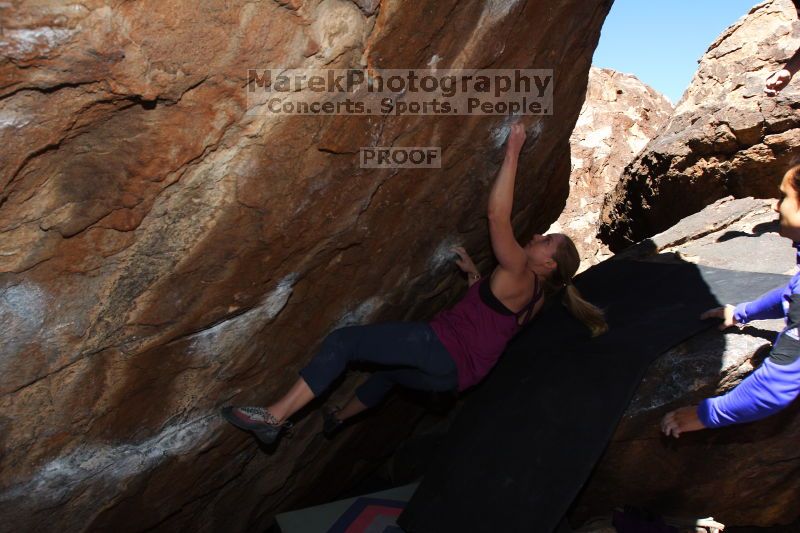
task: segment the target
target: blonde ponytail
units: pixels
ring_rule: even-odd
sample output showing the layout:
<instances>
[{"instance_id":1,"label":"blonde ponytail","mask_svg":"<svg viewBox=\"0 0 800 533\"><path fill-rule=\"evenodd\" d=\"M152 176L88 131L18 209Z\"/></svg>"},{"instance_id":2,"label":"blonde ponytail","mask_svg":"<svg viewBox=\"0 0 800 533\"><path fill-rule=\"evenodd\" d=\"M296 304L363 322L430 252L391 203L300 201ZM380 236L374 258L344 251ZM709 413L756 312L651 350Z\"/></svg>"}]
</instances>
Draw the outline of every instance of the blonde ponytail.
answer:
<instances>
[{"instance_id":1,"label":"blonde ponytail","mask_svg":"<svg viewBox=\"0 0 800 533\"><path fill-rule=\"evenodd\" d=\"M557 248L553 258L558 265L548 280L548 292L552 294L561 287L565 287L564 304L570 312L574 316L589 328L593 338L609 330L602 310L584 299L578 290L572 283L572 279L580 264L580 256L574 242L567 236L562 234L564 238Z\"/></svg>"},{"instance_id":2,"label":"blonde ponytail","mask_svg":"<svg viewBox=\"0 0 800 533\"><path fill-rule=\"evenodd\" d=\"M603 312L597 307L584 299L577 288L571 283L567 283L563 300L564 304L573 316L574 316L589 328L593 337L603 334L608 330L608 326L605 320Z\"/></svg>"}]
</instances>

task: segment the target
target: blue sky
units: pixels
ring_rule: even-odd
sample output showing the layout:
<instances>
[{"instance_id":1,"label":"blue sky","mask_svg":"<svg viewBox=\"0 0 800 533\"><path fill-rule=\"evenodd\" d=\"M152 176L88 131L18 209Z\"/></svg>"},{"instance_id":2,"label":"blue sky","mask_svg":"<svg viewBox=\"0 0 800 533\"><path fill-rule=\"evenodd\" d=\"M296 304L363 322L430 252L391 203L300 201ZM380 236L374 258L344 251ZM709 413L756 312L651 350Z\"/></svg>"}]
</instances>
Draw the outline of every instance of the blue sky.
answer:
<instances>
[{"instance_id":1,"label":"blue sky","mask_svg":"<svg viewBox=\"0 0 800 533\"><path fill-rule=\"evenodd\" d=\"M642 81L663 94L676 104L697 69L697 61L722 31L749 11L751 7L757 4L759 0L616 0L603 26L598 47L593 58L593 65L636 75Z\"/></svg>"}]
</instances>

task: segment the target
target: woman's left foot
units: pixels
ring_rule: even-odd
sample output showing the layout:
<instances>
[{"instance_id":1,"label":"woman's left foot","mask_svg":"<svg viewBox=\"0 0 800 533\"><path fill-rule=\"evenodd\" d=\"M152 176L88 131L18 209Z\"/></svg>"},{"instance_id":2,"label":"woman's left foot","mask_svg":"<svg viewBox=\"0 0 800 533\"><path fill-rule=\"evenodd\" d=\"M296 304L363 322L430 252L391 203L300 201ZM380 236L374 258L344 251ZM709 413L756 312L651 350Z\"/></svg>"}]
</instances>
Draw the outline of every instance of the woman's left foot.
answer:
<instances>
[{"instance_id":1,"label":"woman's left foot","mask_svg":"<svg viewBox=\"0 0 800 533\"><path fill-rule=\"evenodd\" d=\"M293 425L288 421L281 423L266 409L261 407L237 407L229 406L223 408L221 412L222 416L229 422L240 429L253 432L260 441L266 444L271 444L275 442L283 429L290 430Z\"/></svg>"}]
</instances>

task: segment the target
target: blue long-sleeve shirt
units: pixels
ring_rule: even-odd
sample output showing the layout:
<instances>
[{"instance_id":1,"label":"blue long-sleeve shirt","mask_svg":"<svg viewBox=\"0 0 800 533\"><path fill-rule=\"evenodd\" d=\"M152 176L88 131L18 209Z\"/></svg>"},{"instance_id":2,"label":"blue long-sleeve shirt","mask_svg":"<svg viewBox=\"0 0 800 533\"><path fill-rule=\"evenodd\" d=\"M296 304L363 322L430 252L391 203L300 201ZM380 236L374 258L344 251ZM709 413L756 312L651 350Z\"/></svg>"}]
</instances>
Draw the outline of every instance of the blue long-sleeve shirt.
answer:
<instances>
[{"instance_id":1,"label":"blue long-sleeve shirt","mask_svg":"<svg viewBox=\"0 0 800 533\"><path fill-rule=\"evenodd\" d=\"M752 421L767 417L789 405L800 393L800 336L797 329L800 324L800 271L794 275L786 286L777 288L753 301L735 306L734 317L741 323L757 320L784 317L786 325L777 337L769 356L760 367L733 389L724 395L704 400L698 407L697 413L704 426L711 428ZM798 251L798 263L800 266L800 244L795 244Z\"/></svg>"}]
</instances>

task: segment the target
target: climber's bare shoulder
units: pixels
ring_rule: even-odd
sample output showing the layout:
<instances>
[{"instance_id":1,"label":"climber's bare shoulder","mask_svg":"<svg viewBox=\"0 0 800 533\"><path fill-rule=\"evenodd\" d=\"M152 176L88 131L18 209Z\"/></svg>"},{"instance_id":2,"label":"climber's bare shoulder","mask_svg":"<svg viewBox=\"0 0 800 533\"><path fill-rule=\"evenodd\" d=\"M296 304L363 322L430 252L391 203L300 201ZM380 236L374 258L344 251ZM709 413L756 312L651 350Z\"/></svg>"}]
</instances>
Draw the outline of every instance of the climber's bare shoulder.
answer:
<instances>
[{"instance_id":1,"label":"climber's bare shoulder","mask_svg":"<svg viewBox=\"0 0 800 533\"><path fill-rule=\"evenodd\" d=\"M509 309L513 311L517 311L525 306L530 301L535 285L535 275L528 271L520 273L510 271L498 265L492 273L489 280L492 293Z\"/></svg>"}]
</instances>

